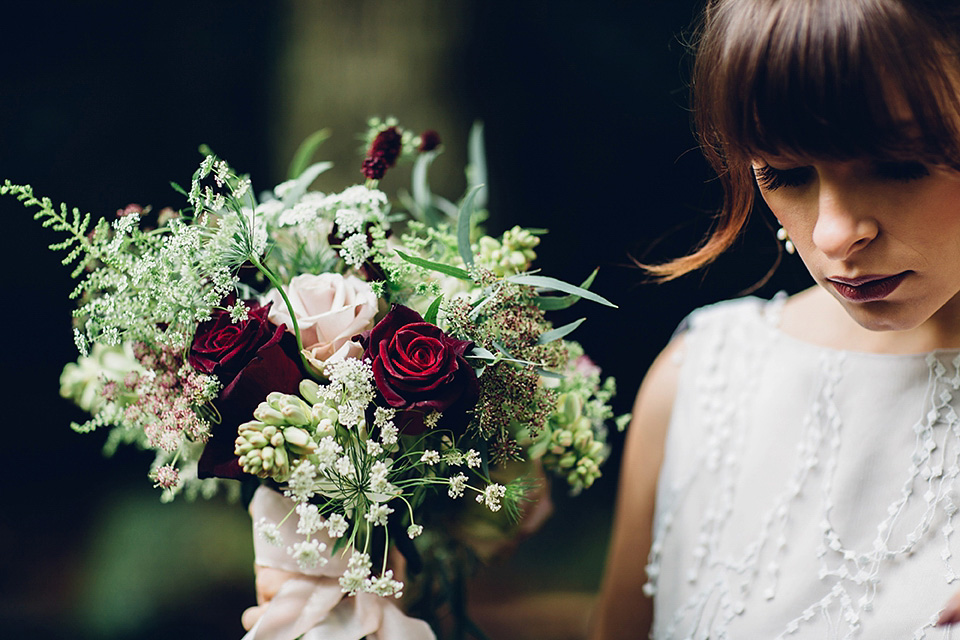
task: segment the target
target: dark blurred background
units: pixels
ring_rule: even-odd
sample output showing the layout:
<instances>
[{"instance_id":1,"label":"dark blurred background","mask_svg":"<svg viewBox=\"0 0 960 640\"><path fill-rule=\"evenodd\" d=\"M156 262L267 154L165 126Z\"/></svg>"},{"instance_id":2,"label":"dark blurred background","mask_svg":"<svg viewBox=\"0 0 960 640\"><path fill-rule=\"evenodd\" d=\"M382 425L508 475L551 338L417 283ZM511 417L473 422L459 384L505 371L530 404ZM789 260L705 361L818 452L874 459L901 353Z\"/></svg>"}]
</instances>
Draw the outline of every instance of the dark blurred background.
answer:
<instances>
[{"instance_id":1,"label":"dark blurred background","mask_svg":"<svg viewBox=\"0 0 960 640\"><path fill-rule=\"evenodd\" d=\"M434 189L454 200L464 189L465 140L473 120L485 123L492 233L516 224L551 229L537 253L544 273L576 283L600 266L594 289L620 305L618 310L580 305L556 321L590 316L576 335L593 359L619 382L618 412L627 412L646 368L684 315L698 306L740 294L763 277L778 256L765 215L756 216L743 242L708 271L664 285L649 284L630 259L661 261L688 251L708 228L720 196L689 129L686 44L699 2L688 0L622 1L334 0L211 0L36 2L5 10L0 45L0 178L34 185L36 192L98 215L110 215L130 203L176 208L185 204L167 182L188 183L204 142L267 190L282 179L299 140L322 126L335 132L318 154L339 164L318 187L335 191L360 180L357 136L369 115L396 116L410 130L439 130L446 149L431 171ZM57 395L60 368L77 357L70 332L69 272L45 246L56 239L14 201L0 200L7 244L4 376L6 390L3 513L0 524L0 632L5 637L125 640L161 638L239 639L241 611L254 602L250 521L241 507L218 501L162 505L146 477L149 455L131 449L104 460L102 434L77 436L67 425L84 416ZM495 638L575 638L600 580L619 464L615 451L600 483L576 500L555 491L559 510L538 536L487 570L476 608ZM758 293L801 289L807 281L797 263L788 261ZM552 607L553 619L521 630L510 616ZM409 180L409 171L397 170L384 181L388 193Z\"/></svg>"}]
</instances>

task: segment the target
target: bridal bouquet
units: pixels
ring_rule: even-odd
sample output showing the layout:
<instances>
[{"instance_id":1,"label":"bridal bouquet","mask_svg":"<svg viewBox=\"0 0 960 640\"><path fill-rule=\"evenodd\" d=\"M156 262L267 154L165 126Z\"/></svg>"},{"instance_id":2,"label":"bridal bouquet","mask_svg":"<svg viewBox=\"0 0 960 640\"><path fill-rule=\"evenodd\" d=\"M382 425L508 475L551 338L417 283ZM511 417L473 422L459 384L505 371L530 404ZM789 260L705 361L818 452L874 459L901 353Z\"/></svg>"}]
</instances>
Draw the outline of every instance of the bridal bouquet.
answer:
<instances>
[{"instance_id":1,"label":"bridal bouquet","mask_svg":"<svg viewBox=\"0 0 960 640\"><path fill-rule=\"evenodd\" d=\"M539 274L533 265L542 231L515 227L496 237L483 233L486 193L480 128L471 133L467 192L456 203L431 192L427 171L442 149L436 132L414 135L393 121L370 120L361 168L366 181L332 193L310 189L331 163L310 163L327 132L318 132L299 149L288 181L256 196L250 179L208 150L187 189L174 184L187 206L156 212L132 206L100 220L34 195L31 187L5 183L0 190L37 209L35 218L64 236L52 249L63 251L76 279L74 333L81 358L64 369L61 392L92 414L76 431L109 430L107 449L129 442L157 453L149 475L164 497L210 495L228 478L258 486L251 506L257 538L257 562L302 574L310 583L281 593L295 612L282 621L268 612L249 637L292 638L326 627L325 637L432 637L384 602L403 594L405 578L415 593L408 610L442 628L435 617L444 608L464 617L451 592L462 558L482 559L521 531L520 520L544 498L548 476L558 476L576 493L593 484L608 453L606 432L614 386L568 336L583 320L553 327L546 314L584 300L613 305L589 290L594 275L577 287ZM412 160L412 188L391 198L377 187L386 170Z\"/></svg>"}]
</instances>

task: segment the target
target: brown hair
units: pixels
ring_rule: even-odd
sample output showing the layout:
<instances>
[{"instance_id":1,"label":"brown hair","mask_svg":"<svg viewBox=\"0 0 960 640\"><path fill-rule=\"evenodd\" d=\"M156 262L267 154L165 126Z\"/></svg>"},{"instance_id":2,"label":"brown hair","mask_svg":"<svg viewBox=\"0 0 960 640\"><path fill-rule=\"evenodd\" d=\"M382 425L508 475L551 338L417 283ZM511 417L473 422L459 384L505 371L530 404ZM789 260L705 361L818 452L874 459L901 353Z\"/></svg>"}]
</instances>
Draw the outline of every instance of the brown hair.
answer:
<instances>
[{"instance_id":1,"label":"brown hair","mask_svg":"<svg viewBox=\"0 0 960 640\"><path fill-rule=\"evenodd\" d=\"M778 153L839 160L866 157L894 160L915 160L960 169L960 2L954 0L709 0L695 42L697 49L692 84L695 125L702 150L719 177L724 190L724 204L709 235L693 253L661 265L645 267L652 274L666 281L708 264L733 243L747 222L755 197L751 160L759 154Z\"/></svg>"}]
</instances>

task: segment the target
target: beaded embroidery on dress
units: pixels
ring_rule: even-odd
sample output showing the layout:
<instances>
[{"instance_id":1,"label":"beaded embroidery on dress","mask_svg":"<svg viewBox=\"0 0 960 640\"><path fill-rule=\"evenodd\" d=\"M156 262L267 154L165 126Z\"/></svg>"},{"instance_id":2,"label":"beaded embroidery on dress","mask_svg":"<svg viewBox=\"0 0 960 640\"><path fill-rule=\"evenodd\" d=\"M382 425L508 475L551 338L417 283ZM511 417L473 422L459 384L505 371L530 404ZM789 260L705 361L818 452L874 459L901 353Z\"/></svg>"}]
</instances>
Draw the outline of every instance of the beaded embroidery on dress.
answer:
<instances>
[{"instance_id":1,"label":"beaded embroidery on dress","mask_svg":"<svg viewBox=\"0 0 960 640\"><path fill-rule=\"evenodd\" d=\"M940 350L928 354L889 355L839 351L800 342L776 328L782 297L769 302L751 298L718 304L693 313L686 332L681 376L660 477L646 592L655 596L654 639L703 639L949 638L950 630L934 626L945 603L958 588L960 541L954 532L960 459L960 350Z\"/></svg>"}]
</instances>

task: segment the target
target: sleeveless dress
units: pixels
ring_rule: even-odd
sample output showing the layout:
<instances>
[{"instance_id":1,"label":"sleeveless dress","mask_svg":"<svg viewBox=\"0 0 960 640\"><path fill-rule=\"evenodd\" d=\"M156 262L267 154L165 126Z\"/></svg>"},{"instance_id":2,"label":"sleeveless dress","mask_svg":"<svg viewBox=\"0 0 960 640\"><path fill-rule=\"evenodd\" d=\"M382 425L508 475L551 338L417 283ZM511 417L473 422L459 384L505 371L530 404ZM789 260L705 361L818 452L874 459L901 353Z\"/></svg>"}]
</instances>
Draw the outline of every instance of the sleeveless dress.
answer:
<instances>
[{"instance_id":1,"label":"sleeveless dress","mask_svg":"<svg viewBox=\"0 0 960 640\"><path fill-rule=\"evenodd\" d=\"M661 472L645 592L655 597L654 639L740 640L865 638L902 640L951 637L951 630L934 625L944 605L960 585L960 534L955 533L960 465L960 349L940 350L926 354L890 355L840 351L805 343L781 333L776 326L784 295L769 302L749 297L704 308L688 317L679 384Z\"/></svg>"}]
</instances>

